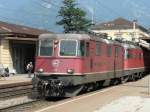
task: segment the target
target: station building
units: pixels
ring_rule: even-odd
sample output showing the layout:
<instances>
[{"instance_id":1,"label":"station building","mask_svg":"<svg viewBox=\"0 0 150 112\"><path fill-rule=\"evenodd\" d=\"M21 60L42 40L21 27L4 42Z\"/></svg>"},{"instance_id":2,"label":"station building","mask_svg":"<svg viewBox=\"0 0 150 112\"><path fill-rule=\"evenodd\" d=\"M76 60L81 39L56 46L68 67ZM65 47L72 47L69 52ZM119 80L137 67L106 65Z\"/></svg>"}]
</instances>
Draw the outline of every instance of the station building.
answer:
<instances>
[{"instance_id":1,"label":"station building","mask_svg":"<svg viewBox=\"0 0 150 112\"><path fill-rule=\"evenodd\" d=\"M117 18L117 19L110 21L98 24L93 27L92 30L93 31L96 33L107 33L108 35L109 36L113 38L111 39L121 38L128 41L135 41L137 42L141 40L149 41L150 39L149 31L145 28L139 24L138 25L136 20L132 21L127 20L123 18Z\"/></svg>"},{"instance_id":2,"label":"station building","mask_svg":"<svg viewBox=\"0 0 150 112\"><path fill-rule=\"evenodd\" d=\"M18 25L6 23L7 22L0 22L0 66L3 66L4 68L8 67L11 70L15 70L18 74L22 74L26 73L26 64L31 61L34 63L36 52L36 45L38 38L39 35L45 33L51 33L51 32L44 30L37 29L25 26Z\"/></svg>"}]
</instances>

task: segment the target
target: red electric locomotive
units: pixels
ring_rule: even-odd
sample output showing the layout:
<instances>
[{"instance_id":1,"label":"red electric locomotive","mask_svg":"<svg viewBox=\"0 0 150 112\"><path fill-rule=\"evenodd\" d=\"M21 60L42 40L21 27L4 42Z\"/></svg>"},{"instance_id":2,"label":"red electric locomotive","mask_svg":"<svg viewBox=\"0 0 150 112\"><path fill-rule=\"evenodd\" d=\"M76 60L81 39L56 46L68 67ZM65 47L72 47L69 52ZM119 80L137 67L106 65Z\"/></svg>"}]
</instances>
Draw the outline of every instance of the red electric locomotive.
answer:
<instances>
[{"instance_id":1,"label":"red electric locomotive","mask_svg":"<svg viewBox=\"0 0 150 112\"><path fill-rule=\"evenodd\" d=\"M134 80L142 77L142 73L143 74L145 70L144 59L143 55L143 51L139 46L131 44L126 44L124 43L123 45L125 49L125 53L124 58L125 56L124 61L124 75L127 76L127 80L129 77L129 79Z\"/></svg>"},{"instance_id":2,"label":"red electric locomotive","mask_svg":"<svg viewBox=\"0 0 150 112\"><path fill-rule=\"evenodd\" d=\"M41 95L47 97L47 96L62 97L69 97L77 95L80 91L85 90L89 90L97 86L101 86L102 84L106 84L111 82L120 81L124 81L128 75L135 73L139 73L143 72L143 66L142 58L143 60L141 49L132 49L132 47L125 47L125 45L112 40L104 39L104 35L97 36L82 34L44 34L39 37L38 56L36 57L35 70L35 76L33 80L34 89ZM138 59L130 59L130 53L136 54L138 57ZM140 68L139 72L136 68ZM136 70L132 73L131 70Z\"/></svg>"}]
</instances>

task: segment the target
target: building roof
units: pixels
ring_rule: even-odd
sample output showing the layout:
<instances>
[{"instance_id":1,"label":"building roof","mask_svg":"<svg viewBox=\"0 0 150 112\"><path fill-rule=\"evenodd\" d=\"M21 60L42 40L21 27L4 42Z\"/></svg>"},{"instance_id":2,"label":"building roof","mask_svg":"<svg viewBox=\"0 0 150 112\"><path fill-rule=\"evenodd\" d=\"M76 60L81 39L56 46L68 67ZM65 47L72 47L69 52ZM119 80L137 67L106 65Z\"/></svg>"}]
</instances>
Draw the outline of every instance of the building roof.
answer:
<instances>
[{"instance_id":1,"label":"building roof","mask_svg":"<svg viewBox=\"0 0 150 112\"><path fill-rule=\"evenodd\" d=\"M92 30L106 30L121 29L133 29L133 22L120 17L121 18L118 18L112 21L101 23L97 25L93 26ZM142 26L137 24L136 23L136 28L138 28L143 31L146 32L148 32L148 30Z\"/></svg>"},{"instance_id":2,"label":"building roof","mask_svg":"<svg viewBox=\"0 0 150 112\"><path fill-rule=\"evenodd\" d=\"M4 22L0 21L0 34L19 34L32 35L37 36L44 33L52 33L52 32L44 30L33 28L21 25L18 25Z\"/></svg>"}]
</instances>

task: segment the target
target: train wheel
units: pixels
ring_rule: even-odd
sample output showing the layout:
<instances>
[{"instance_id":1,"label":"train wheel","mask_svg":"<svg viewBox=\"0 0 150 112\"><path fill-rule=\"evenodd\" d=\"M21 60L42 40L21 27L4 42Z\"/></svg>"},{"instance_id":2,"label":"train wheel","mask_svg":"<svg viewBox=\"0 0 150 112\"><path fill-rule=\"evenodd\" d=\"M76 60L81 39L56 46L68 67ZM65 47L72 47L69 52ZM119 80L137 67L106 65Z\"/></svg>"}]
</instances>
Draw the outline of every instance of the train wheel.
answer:
<instances>
[{"instance_id":1,"label":"train wheel","mask_svg":"<svg viewBox=\"0 0 150 112\"><path fill-rule=\"evenodd\" d=\"M83 94L85 91L86 93L88 89L88 85L86 84L85 83L82 90Z\"/></svg>"},{"instance_id":2,"label":"train wheel","mask_svg":"<svg viewBox=\"0 0 150 112\"><path fill-rule=\"evenodd\" d=\"M102 88L104 84L105 81L103 80L104 81L100 81L98 82L99 86L98 88Z\"/></svg>"},{"instance_id":3,"label":"train wheel","mask_svg":"<svg viewBox=\"0 0 150 112\"><path fill-rule=\"evenodd\" d=\"M138 76L139 79L143 78L142 77L142 73L139 73Z\"/></svg>"},{"instance_id":4,"label":"train wheel","mask_svg":"<svg viewBox=\"0 0 150 112\"><path fill-rule=\"evenodd\" d=\"M100 83L96 82L94 84L94 90L97 90L99 88L99 84Z\"/></svg>"},{"instance_id":5,"label":"train wheel","mask_svg":"<svg viewBox=\"0 0 150 112\"><path fill-rule=\"evenodd\" d=\"M88 92L94 90L95 89L95 85L93 83L89 83L91 84L88 84L88 89L87 90Z\"/></svg>"},{"instance_id":6,"label":"train wheel","mask_svg":"<svg viewBox=\"0 0 150 112\"><path fill-rule=\"evenodd\" d=\"M76 86L68 87L64 89L64 94L65 96L63 97L73 97L79 94L82 90L84 86L82 85L78 85Z\"/></svg>"},{"instance_id":7,"label":"train wheel","mask_svg":"<svg viewBox=\"0 0 150 112\"><path fill-rule=\"evenodd\" d=\"M130 77L131 82L132 81L135 81L136 79L135 74L132 74Z\"/></svg>"},{"instance_id":8,"label":"train wheel","mask_svg":"<svg viewBox=\"0 0 150 112\"><path fill-rule=\"evenodd\" d=\"M105 87L110 86L113 81L113 79L106 79L108 80L104 80L104 82L102 86Z\"/></svg>"},{"instance_id":9,"label":"train wheel","mask_svg":"<svg viewBox=\"0 0 150 112\"><path fill-rule=\"evenodd\" d=\"M122 84L126 83L129 79L129 76L125 76L120 78L121 84Z\"/></svg>"},{"instance_id":10,"label":"train wheel","mask_svg":"<svg viewBox=\"0 0 150 112\"><path fill-rule=\"evenodd\" d=\"M110 85L118 85L120 83L120 79L119 78L115 78L111 80Z\"/></svg>"}]
</instances>

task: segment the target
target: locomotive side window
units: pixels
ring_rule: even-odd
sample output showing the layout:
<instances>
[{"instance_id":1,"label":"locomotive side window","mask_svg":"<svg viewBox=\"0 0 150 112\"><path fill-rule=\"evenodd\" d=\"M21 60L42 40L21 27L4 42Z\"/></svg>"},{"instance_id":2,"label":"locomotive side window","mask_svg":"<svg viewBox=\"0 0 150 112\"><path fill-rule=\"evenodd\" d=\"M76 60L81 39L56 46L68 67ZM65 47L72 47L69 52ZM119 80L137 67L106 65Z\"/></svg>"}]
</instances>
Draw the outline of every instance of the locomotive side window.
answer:
<instances>
[{"instance_id":1,"label":"locomotive side window","mask_svg":"<svg viewBox=\"0 0 150 112\"><path fill-rule=\"evenodd\" d=\"M127 48L125 51L125 59L127 59L131 56L129 54L129 50Z\"/></svg>"},{"instance_id":2,"label":"locomotive side window","mask_svg":"<svg viewBox=\"0 0 150 112\"><path fill-rule=\"evenodd\" d=\"M115 50L116 56L118 57L120 52L120 48L118 47L116 47Z\"/></svg>"},{"instance_id":3,"label":"locomotive side window","mask_svg":"<svg viewBox=\"0 0 150 112\"><path fill-rule=\"evenodd\" d=\"M128 59L132 58L132 54L130 52L128 55Z\"/></svg>"},{"instance_id":4,"label":"locomotive side window","mask_svg":"<svg viewBox=\"0 0 150 112\"><path fill-rule=\"evenodd\" d=\"M80 41L80 43L78 51L78 56L85 56L85 42L84 41Z\"/></svg>"},{"instance_id":5,"label":"locomotive side window","mask_svg":"<svg viewBox=\"0 0 150 112\"><path fill-rule=\"evenodd\" d=\"M111 46L108 46L107 49L107 55L109 58L112 54L112 50Z\"/></svg>"},{"instance_id":6,"label":"locomotive side window","mask_svg":"<svg viewBox=\"0 0 150 112\"><path fill-rule=\"evenodd\" d=\"M141 59L141 53L139 53L139 59Z\"/></svg>"},{"instance_id":7,"label":"locomotive side window","mask_svg":"<svg viewBox=\"0 0 150 112\"><path fill-rule=\"evenodd\" d=\"M42 56L52 56L53 50L53 40L46 39L44 40L40 40L39 45L40 43L39 48L39 55Z\"/></svg>"},{"instance_id":8,"label":"locomotive side window","mask_svg":"<svg viewBox=\"0 0 150 112\"><path fill-rule=\"evenodd\" d=\"M132 50L128 50L128 56L127 54L128 59L132 59L134 57L132 52L130 51Z\"/></svg>"},{"instance_id":9,"label":"locomotive side window","mask_svg":"<svg viewBox=\"0 0 150 112\"><path fill-rule=\"evenodd\" d=\"M96 42L96 56L100 56L101 46L100 48L100 43L98 42Z\"/></svg>"},{"instance_id":10,"label":"locomotive side window","mask_svg":"<svg viewBox=\"0 0 150 112\"><path fill-rule=\"evenodd\" d=\"M77 41L75 40L61 40L60 45L60 56L76 56L77 52L76 54L77 45Z\"/></svg>"},{"instance_id":11,"label":"locomotive side window","mask_svg":"<svg viewBox=\"0 0 150 112\"><path fill-rule=\"evenodd\" d=\"M141 52L139 55L139 59L142 59L143 58L143 54Z\"/></svg>"},{"instance_id":12,"label":"locomotive side window","mask_svg":"<svg viewBox=\"0 0 150 112\"><path fill-rule=\"evenodd\" d=\"M90 51L89 47L90 49L89 44L89 42L87 42L86 45L86 56L89 56L89 51L90 53L89 49Z\"/></svg>"}]
</instances>

